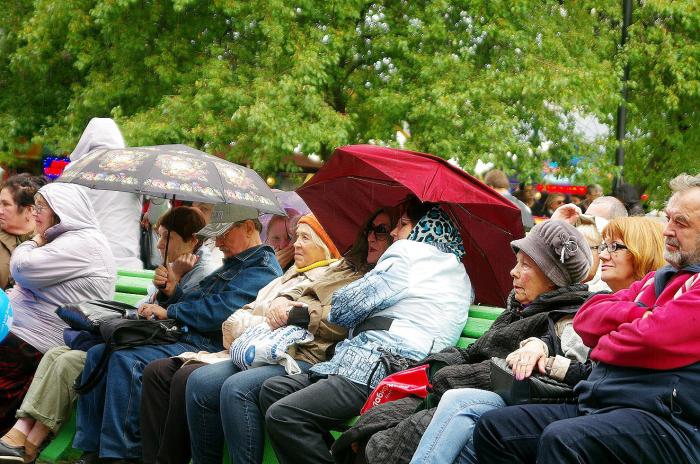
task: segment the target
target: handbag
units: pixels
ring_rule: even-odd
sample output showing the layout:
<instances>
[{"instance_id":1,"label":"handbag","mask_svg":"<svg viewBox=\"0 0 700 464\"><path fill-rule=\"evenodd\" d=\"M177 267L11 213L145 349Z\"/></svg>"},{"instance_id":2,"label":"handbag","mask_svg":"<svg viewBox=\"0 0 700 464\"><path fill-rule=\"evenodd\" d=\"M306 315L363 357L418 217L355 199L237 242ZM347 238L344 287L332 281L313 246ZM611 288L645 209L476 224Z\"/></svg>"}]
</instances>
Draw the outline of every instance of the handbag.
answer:
<instances>
[{"instance_id":1,"label":"handbag","mask_svg":"<svg viewBox=\"0 0 700 464\"><path fill-rule=\"evenodd\" d=\"M377 405L397 400L409 396L416 396L422 398L426 398L430 387L428 376L429 364L425 364L392 373L383 379L379 383L369 396L362 409L360 414L362 415L371 408Z\"/></svg>"},{"instance_id":2,"label":"handbag","mask_svg":"<svg viewBox=\"0 0 700 464\"><path fill-rule=\"evenodd\" d=\"M504 358L492 358L490 363L491 383L491 391L499 394L507 405L515 405L533 403L575 403L577 399L572 387L564 383L543 375L534 374L523 380L516 380L511 369Z\"/></svg>"},{"instance_id":3,"label":"handbag","mask_svg":"<svg viewBox=\"0 0 700 464\"><path fill-rule=\"evenodd\" d=\"M135 314L135 308L128 304L115 301L99 300L91 300L78 303L66 304L58 307L55 312L71 329L99 334L99 327L104 321L114 319L119 319L132 312Z\"/></svg>"},{"instance_id":4,"label":"handbag","mask_svg":"<svg viewBox=\"0 0 700 464\"><path fill-rule=\"evenodd\" d=\"M288 374L299 374L301 370L295 360L288 352L289 348L295 345L309 343L315 338L308 330L294 325L289 325L272 330L267 323L262 323L245 330L231 345L229 351L234 365L244 370L255 367L272 364L283 364Z\"/></svg>"},{"instance_id":5,"label":"handbag","mask_svg":"<svg viewBox=\"0 0 700 464\"><path fill-rule=\"evenodd\" d=\"M112 353L119 350L146 345L158 345L176 343L182 334L175 319L154 320L140 319L119 319L111 319L103 321L99 328L100 333L105 344L105 348L99 360L84 382L80 383L80 378L77 379L74 388L78 394L84 394L92 390L106 373L109 358Z\"/></svg>"},{"instance_id":6,"label":"handbag","mask_svg":"<svg viewBox=\"0 0 700 464\"><path fill-rule=\"evenodd\" d=\"M383 368L385 378L390 375L410 368L414 366L415 361L411 359L392 353L392 352L381 347L377 347L377 351L381 353L381 354L370 373L367 382L367 388L368 394L372 391L371 384L374 377L379 368Z\"/></svg>"}]
</instances>

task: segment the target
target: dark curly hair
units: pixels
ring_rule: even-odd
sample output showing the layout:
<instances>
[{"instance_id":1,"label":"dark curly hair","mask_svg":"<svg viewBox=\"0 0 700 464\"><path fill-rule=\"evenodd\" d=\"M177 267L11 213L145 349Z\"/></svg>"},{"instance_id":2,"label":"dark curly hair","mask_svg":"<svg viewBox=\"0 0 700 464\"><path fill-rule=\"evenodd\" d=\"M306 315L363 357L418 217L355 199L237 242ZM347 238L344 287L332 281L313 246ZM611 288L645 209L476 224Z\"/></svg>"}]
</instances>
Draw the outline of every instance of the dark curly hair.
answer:
<instances>
[{"instance_id":1,"label":"dark curly hair","mask_svg":"<svg viewBox=\"0 0 700 464\"><path fill-rule=\"evenodd\" d=\"M43 177L39 176L33 176L27 173L21 173L8 178L6 182L2 185L2 189L8 189L19 211L22 211L24 208L34 206L35 202L34 198L39 189L43 186L47 184L47 180Z\"/></svg>"}]
</instances>

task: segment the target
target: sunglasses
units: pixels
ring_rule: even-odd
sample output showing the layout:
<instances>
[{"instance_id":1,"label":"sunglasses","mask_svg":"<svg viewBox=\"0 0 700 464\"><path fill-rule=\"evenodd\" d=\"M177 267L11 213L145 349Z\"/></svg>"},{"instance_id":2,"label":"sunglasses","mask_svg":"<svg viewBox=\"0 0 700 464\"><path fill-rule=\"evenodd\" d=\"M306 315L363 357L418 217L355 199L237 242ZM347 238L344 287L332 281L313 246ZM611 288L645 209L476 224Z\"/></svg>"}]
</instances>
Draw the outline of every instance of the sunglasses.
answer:
<instances>
[{"instance_id":1,"label":"sunglasses","mask_svg":"<svg viewBox=\"0 0 700 464\"><path fill-rule=\"evenodd\" d=\"M389 238L390 231L386 225L380 224L375 226L370 224L368 228L368 235L373 233L377 240L385 240Z\"/></svg>"}]
</instances>

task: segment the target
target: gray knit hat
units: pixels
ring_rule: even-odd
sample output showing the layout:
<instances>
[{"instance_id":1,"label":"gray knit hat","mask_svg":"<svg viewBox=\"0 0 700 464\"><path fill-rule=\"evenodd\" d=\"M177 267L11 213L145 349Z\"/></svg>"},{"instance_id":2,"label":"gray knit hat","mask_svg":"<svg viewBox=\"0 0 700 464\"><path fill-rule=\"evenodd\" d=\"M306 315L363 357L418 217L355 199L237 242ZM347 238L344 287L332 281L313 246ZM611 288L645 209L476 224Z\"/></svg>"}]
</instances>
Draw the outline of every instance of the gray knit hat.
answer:
<instances>
[{"instance_id":1,"label":"gray knit hat","mask_svg":"<svg viewBox=\"0 0 700 464\"><path fill-rule=\"evenodd\" d=\"M588 274L593 261L592 254L588 244L582 234L569 224L559 220L549 220L533 227L526 237L510 243L515 253L521 251L528 255L557 287L564 287L581 282Z\"/></svg>"}]
</instances>

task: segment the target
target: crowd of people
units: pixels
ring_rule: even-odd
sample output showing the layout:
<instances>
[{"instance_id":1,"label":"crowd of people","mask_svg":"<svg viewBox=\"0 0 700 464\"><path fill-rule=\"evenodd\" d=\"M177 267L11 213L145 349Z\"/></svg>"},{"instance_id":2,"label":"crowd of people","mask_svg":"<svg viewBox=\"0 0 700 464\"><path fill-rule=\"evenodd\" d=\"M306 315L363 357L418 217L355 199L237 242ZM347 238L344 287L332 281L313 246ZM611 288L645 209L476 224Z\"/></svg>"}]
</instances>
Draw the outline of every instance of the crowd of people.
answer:
<instances>
[{"instance_id":1,"label":"crowd of people","mask_svg":"<svg viewBox=\"0 0 700 464\"><path fill-rule=\"evenodd\" d=\"M290 209L262 224L256 209L232 204L173 206L152 222L160 264L137 311L144 319L174 320L182 335L174 343L146 344L111 352L100 338L82 336L54 313L57 306L88 300L109 300L113 296L117 269L138 255L138 244L129 243L101 216L109 207L134 201L127 193L104 199L82 187L20 174L7 180L0 191L0 283L7 292L15 315L10 334L0 342L0 462L31 462L77 407L74 447L83 452L80 463L221 463L226 451L235 463L262 463L266 430L279 463L365 462L369 463L624 462L700 462L700 406L692 386L700 374L696 303L700 298L700 176L680 175L670 183L673 192L665 208L667 223L629 214L625 205L593 185L580 207L553 195L543 205L551 219L535 224L527 197L519 200L509 194L506 177L495 171L484 181L519 207L528 234L511 242L513 287L502 313L482 336L466 348L456 348L476 293L462 259L466 251L457 223L439 204L424 203L412 196L376 210L366 218L349 250L342 254L317 217ZM427 400L412 396L370 407L350 429L347 421L359 415L371 393L401 360L411 365L430 364L431 393ZM544 377L572 392L569 402L514 404L493 385L494 364L510 372L515 382ZM73 155L78 157L97 147L123 146L121 135L111 120L92 120ZM335 443L329 431L347 429Z\"/></svg>"}]
</instances>

